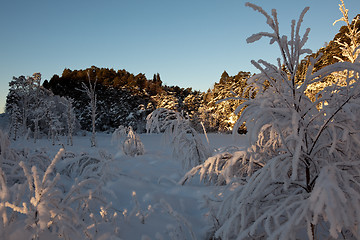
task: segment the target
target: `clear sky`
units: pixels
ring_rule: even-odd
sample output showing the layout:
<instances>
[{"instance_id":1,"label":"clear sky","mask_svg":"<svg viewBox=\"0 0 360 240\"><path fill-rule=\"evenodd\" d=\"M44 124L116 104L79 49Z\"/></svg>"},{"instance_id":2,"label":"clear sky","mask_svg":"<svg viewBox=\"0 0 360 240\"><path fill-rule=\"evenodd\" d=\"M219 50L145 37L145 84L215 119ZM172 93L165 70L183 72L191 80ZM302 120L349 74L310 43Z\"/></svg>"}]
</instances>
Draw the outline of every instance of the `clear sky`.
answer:
<instances>
[{"instance_id":1,"label":"clear sky","mask_svg":"<svg viewBox=\"0 0 360 240\"><path fill-rule=\"evenodd\" d=\"M61 75L64 68L83 69L93 66L120 69L125 69L133 74L144 73L148 79L155 73L159 73L164 84L186 87L204 91L211 87L220 77L225 69L231 76L241 71L257 72L249 61L263 59L272 62L279 56L276 46L269 46L267 38L252 44L246 44L246 38L257 32L268 30L264 17L244 5L246 1L234 0L106 0L102 1L84 0L13 0L0 2L0 113L3 110L8 89L8 83L13 77L22 75L29 76L36 72L41 72L44 80L49 79L55 74ZM338 8L339 0L256 0L251 2L261 6L268 12L273 8L277 9L281 30L285 33L289 32L291 19L297 19L305 5L311 7L305 18L303 29L310 26L311 30L307 47L315 51L324 46L325 42L331 41L343 23L331 24L342 16ZM360 12L360 0L345 0L351 19Z\"/></svg>"}]
</instances>

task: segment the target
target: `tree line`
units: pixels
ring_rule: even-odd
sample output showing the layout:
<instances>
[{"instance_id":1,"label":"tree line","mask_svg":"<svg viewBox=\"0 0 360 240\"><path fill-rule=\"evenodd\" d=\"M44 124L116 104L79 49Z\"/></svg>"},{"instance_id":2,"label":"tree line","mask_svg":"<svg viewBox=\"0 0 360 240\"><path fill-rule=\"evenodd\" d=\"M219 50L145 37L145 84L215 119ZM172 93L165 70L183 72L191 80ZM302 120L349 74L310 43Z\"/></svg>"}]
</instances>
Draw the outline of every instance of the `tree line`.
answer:
<instances>
[{"instance_id":1,"label":"tree line","mask_svg":"<svg viewBox=\"0 0 360 240\"><path fill-rule=\"evenodd\" d=\"M37 73L30 77L21 76L15 77L9 84L10 88L6 104L6 111L11 117L14 129L21 125L23 133L29 130L35 133L37 128L40 132L50 132L51 127L45 127L44 122L55 122L54 117L49 117L49 109L53 108L60 112L65 103L63 102L58 106L58 102L71 100L75 118L74 128L90 131L91 121L91 110L89 106L89 99L83 90L83 84L96 83L97 106L96 131L112 131L121 125L130 126L138 132L145 132L145 117L157 108L165 108L185 113L189 117L195 129L201 130L200 121L204 125L207 131L220 132L230 132L234 126L244 108L234 113L238 106L243 103L243 99L249 97L249 88L244 94L247 84L247 79L252 76L250 72L242 71L231 77L225 70L213 87L205 92L196 91L191 88L182 88L178 86L167 86L163 84L159 73L153 75L153 79L147 79L145 75L141 73L135 75L123 69L119 70L92 66L86 69L74 70L65 68L61 76L55 74L49 81L45 80L41 85L41 74ZM316 52L303 58L300 63L297 72L298 85L304 79L312 58L320 58L315 64L313 70L315 72L326 66L334 63L340 59L346 62L350 58L344 55L344 47L350 44L349 29L360 29L359 22L352 21L349 25L341 27L338 34L327 45ZM322 82L312 85L306 90L309 97L314 101L317 97L317 93L325 87L333 83L335 78L331 75L325 78ZM238 132L246 133L246 128L244 124L239 127ZM63 113L55 113L54 109L52 114L59 115L58 119L65 118ZM60 131L65 131L66 127L62 126ZM253 98L257 91L251 92ZM42 114L40 109L47 109ZM41 100L36 100L32 98L40 98ZM48 116L40 118L38 116Z\"/></svg>"}]
</instances>

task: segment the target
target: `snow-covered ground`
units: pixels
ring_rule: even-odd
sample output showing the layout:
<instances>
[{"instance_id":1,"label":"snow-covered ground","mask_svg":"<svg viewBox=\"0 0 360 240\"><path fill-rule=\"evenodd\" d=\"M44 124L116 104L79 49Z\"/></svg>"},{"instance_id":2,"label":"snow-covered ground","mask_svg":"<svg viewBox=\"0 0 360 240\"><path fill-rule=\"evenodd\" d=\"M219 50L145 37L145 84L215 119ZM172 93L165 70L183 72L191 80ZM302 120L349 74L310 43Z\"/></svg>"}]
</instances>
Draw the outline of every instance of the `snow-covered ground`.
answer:
<instances>
[{"instance_id":1,"label":"snow-covered ground","mask_svg":"<svg viewBox=\"0 0 360 240\"><path fill-rule=\"evenodd\" d=\"M105 153L107 156L111 156L110 167L116 173L116 177L110 177L103 187L106 191L106 200L111 203L112 208L123 214L117 224L116 231L101 235L104 239L206 239L211 223L208 217L208 210L204 205L204 196L208 195L215 196L221 191L222 187L210 186L194 181L183 186L176 183L183 177L186 171L182 169L181 163L173 158L170 144L164 142L162 134L141 134L140 138L145 147L145 155L131 157L124 155L120 149L111 143L111 134L97 133L97 147L90 148L90 136L74 136L74 146L67 146L65 138L59 140L56 145L52 145L50 140L41 139L34 143L33 139L26 140L20 139L11 143L11 148L18 149L24 149L30 152L46 152L51 160L63 146L66 152L72 152L78 154L85 153L95 156L99 156L99 152ZM209 134L210 145L216 149L224 148L233 145L238 147L246 144L245 137L235 140L232 135L220 134ZM22 236L17 233L13 236ZM206 137L202 136L204 143Z\"/></svg>"}]
</instances>

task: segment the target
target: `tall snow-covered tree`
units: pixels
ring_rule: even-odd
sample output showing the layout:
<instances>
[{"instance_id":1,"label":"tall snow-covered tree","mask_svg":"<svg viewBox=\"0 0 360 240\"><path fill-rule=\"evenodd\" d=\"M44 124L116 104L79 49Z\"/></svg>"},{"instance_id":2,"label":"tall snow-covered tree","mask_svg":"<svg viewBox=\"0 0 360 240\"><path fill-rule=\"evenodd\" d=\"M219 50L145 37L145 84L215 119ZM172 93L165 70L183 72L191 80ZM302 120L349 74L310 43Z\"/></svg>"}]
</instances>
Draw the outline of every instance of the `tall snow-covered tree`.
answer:
<instances>
[{"instance_id":1,"label":"tall snow-covered tree","mask_svg":"<svg viewBox=\"0 0 360 240\"><path fill-rule=\"evenodd\" d=\"M82 83L83 88L90 99L90 103L89 105L91 109L92 130L91 142L91 146L94 147L96 146L96 119L97 99L96 88L97 78L93 84L92 84L90 79L90 75L88 72L89 86L88 86L84 83Z\"/></svg>"},{"instance_id":2,"label":"tall snow-covered tree","mask_svg":"<svg viewBox=\"0 0 360 240\"><path fill-rule=\"evenodd\" d=\"M15 78L9 83L10 89L7 99L6 108L7 113L11 116L10 127L10 134L14 134L13 139L15 139L21 134L25 134L25 132L33 133L34 141L36 141L43 133L50 132L51 125L50 114L51 112L52 117L56 116L59 118L60 124L58 130L64 129L65 123L61 117L65 110L62 106L63 100L58 96L54 96L51 92L40 85L41 79L41 73L36 73L31 77L26 77L20 76L19 78Z\"/></svg>"},{"instance_id":3,"label":"tall snow-covered tree","mask_svg":"<svg viewBox=\"0 0 360 240\"><path fill-rule=\"evenodd\" d=\"M63 125L60 118L61 118L61 115L58 115L57 112L53 111L50 110L48 117L49 117L49 135L51 138L53 146L54 144L55 146L55 142L58 138L59 134L63 129ZM49 102L53 104L54 106L54 102Z\"/></svg>"},{"instance_id":4,"label":"tall snow-covered tree","mask_svg":"<svg viewBox=\"0 0 360 240\"><path fill-rule=\"evenodd\" d=\"M71 98L67 98L63 97L62 99L63 99L65 107L66 107L66 114L67 132L67 144L71 146L73 145L73 135L75 127L76 120L74 104L74 100Z\"/></svg>"},{"instance_id":5,"label":"tall snow-covered tree","mask_svg":"<svg viewBox=\"0 0 360 240\"><path fill-rule=\"evenodd\" d=\"M39 127L39 122L45 117L44 112L42 108L38 107L39 108L35 108L33 112L33 117L32 121L34 122L34 135L33 137L35 144L37 140L38 139L40 130Z\"/></svg>"},{"instance_id":6,"label":"tall snow-covered tree","mask_svg":"<svg viewBox=\"0 0 360 240\"><path fill-rule=\"evenodd\" d=\"M10 127L9 134L12 135L12 139L15 140L18 138L18 132L20 131L21 115L21 111L17 105L15 104L11 107L10 114Z\"/></svg>"},{"instance_id":7,"label":"tall snow-covered tree","mask_svg":"<svg viewBox=\"0 0 360 240\"><path fill-rule=\"evenodd\" d=\"M11 116L13 111L17 111L20 113L20 117L22 134L25 134L29 126L29 117L31 113L31 109L30 106L35 95L36 90L33 88L36 88L35 79L32 77L21 76L17 78L15 76L9 84L10 89L7 97L6 106L6 112L9 112ZM15 105L17 106L15 109Z\"/></svg>"}]
</instances>

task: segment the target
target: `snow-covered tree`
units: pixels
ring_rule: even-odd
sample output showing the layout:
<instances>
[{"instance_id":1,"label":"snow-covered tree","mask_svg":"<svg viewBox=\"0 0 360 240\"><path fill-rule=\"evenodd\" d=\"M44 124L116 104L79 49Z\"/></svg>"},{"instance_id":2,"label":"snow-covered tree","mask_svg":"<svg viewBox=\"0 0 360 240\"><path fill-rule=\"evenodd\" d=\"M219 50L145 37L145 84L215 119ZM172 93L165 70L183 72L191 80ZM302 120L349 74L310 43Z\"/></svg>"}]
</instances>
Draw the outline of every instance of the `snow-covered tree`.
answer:
<instances>
[{"instance_id":1,"label":"snow-covered tree","mask_svg":"<svg viewBox=\"0 0 360 240\"><path fill-rule=\"evenodd\" d=\"M36 107L32 113L33 117L32 121L34 122L34 133L33 138L35 143L39 136L40 129L39 128L39 122L47 115L44 115L44 109L40 107L37 108ZM46 105L45 103L44 105Z\"/></svg>"},{"instance_id":2,"label":"snow-covered tree","mask_svg":"<svg viewBox=\"0 0 360 240\"><path fill-rule=\"evenodd\" d=\"M248 168L249 177L244 181L239 182L241 186L232 191L222 202L216 217L220 224L214 236L224 239L237 239L260 238L272 239L325 238L335 238L342 237L360 239L358 224L360 217L360 181L358 176L360 172L359 152L360 136L360 82L357 76L360 71L359 57L355 62L341 62L325 67L313 74L313 67L317 59L312 59L304 80L296 79L301 55L312 52L304 48L310 29L301 36L300 29L303 18L308 8L303 9L298 21L292 20L290 37L280 35L276 9L271 11L271 16L260 7L250 3L245 4L264 15L272 31L255 34L247 39L248 44L264 37L270 37L270 43L278 43L281 55L276 66L263 60L251 62L262 72L247 80L252 92L257 91L256 99L249 99L237 108L237 112L246 107L236 125L246 122L249 139L251 145L242 158L238 159L238 164L231 164L233 174ZM328 86L318 93L316 100L312 102L305 94L308 85L321 81L335 71L354 71L353 75L348 74L345 86L335 85ZM258 169L251 169L255 164L264 166Z\"/></svg>"},{"instance_id":3,"label":"snow-covered tree","mask_svg":"<svg viewBox=\"0 0 360 240\"><path fill-rule=\"evenodd\" d=\"M8 96L7 95L6 112L12 113L15 111L20 113L21 129L22 130L21 134L25 134L29 126L29 117L31 113L31 105L36 95L35 93L37 85L35 83L36 81L34 77L29 77L21 76L17 78L13 76L13 80L9 84L10 88Z\"/></svg>"},{"instance_id":4,"label":"snow-covered tree","mask_svg":"<svg viewBox=\"0 0 360 240\"><path fill-rule=\"evenodd\" d=\"M96 119L97 99L96 88L97 78L93 84L91 83L90 76L89 72L88 71L89 86L88 86L84 83L82 83L82 86L86 93L90 99L90 103L89 105L91 109L92 130L91 141L91 146L94 147L96 146L96 127L95 129L96 123Z\"/></svg>"},{"instance_id":5,"label":"snow-covered tree","mask_svg":"<svg viewBox=\"0 0 360 240\"><path fill-rule=\"evenodd\" d=\"M18 106L14 104L11 108L10 113L10 127L9 134L12 135L12 139L15 140L18 138L18 134L20 130L19 128L20 128L21 113L19 108Z\"/></svg>"},{"instance_id":6,"label":"snow-covered tree","mask_svg":"<svg viewBox=\"0 0 360 240\"><path fill-rule=\"evenodd\" d=\"M66 110L63 105L65 100L58 96L54 96L51 92L47 90L40 85L41 79L41 73L36 73L31 77L20 76L19 78L14 78L9 84L11 88L7 97L6 110L10 117L10 134L13 135L13 139L16 140L19 134L25 134L25 128L29 137L32 132L35 141L43 134L50 133L49 136L51 135L51 128L53 127L52 120L55 116L58 118L59 122L57 131L64 129L66 124L63 115Z\"/></svg>"},{"instance_id":7,"label":"snow-covered tree","mask_svg":"<svg viewBox=\"0 0 360 240\"><path fill-rule=\"evenodd\" d=\"M49 120L49 136L50 138L51 136L52 144L55 145L55 142L58 138L59 133L63 130L63 125L60 118L61 118L61 115L58 115L57 112L53 111L50 110L48 114ZM51 105L55 105L56 104L52 101L48 103Z\"/></svg>"},{"instance_id":8,"label":"snow-covered tree","mask_svg":"<svg viewBox=\"0 0 360 240\"><path fill-rule=\"evenodd\" d=\"M64 104L66 108L66 114L67 132L67 144L71 146L73 146L73 135L75 127L76 120L74 104L74 100L71 98L67 98L63 97Z\"/></svg>"},{"instance_id":9,"label":"snow-covered tree","mask_svg":"<svg viewBox=\"0 0 360 240\"><path fill-rule=\"evenodd\" d=\"M169 94L163 93L157 94L157 95L153 97L153 99L156 103L157 108L164 108L173 110L177 110L179 108L179 104L178 100L174 94L175 93L170 92Z\"/></svg>"}]
</instances>

